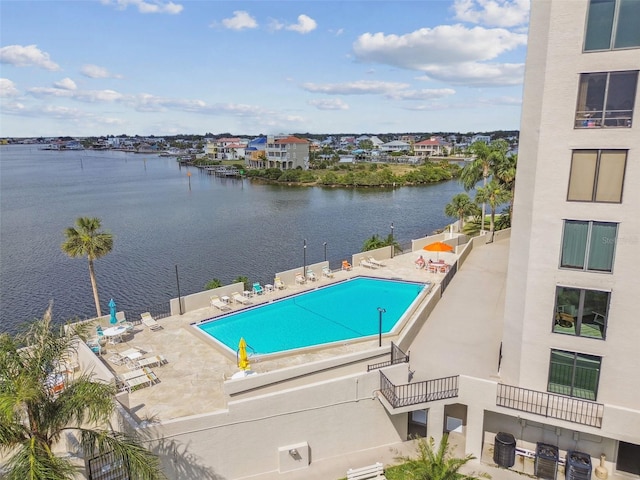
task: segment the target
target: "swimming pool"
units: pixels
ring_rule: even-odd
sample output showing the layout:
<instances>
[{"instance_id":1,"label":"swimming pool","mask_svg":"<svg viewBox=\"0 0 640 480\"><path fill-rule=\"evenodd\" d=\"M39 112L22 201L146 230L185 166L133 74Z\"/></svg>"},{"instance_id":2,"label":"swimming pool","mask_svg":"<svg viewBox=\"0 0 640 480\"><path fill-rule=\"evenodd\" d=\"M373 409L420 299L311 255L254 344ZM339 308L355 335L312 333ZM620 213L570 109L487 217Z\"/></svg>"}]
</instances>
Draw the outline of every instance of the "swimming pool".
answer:
<instances>
[{"instance_id":1,"label":"swimming pool","mask_svg":"<svg viewBox=\"0 0 640 480\"><path fill-rule=\"evenodd\" d=\"M383 334L393 331L411 305L429 284L362 277L352 279L257 306L200 323L196 327L235 353L240 339L244 338L254 354L264 355L337 342L343 342L379 334L379 307L384 308L382 330Z\"/></svg>"}]
</instances>

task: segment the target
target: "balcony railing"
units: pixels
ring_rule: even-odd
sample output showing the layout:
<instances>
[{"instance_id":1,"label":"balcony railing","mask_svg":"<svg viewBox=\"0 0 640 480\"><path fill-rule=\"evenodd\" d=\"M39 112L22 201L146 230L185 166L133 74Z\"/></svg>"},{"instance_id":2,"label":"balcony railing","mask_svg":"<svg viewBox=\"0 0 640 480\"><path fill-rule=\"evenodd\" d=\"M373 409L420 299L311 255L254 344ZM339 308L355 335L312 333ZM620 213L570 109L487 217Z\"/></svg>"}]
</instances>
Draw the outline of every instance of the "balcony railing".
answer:
<instances>
[{"instance_id":1,"label":"balcony railing","mask_svg":"<svg viewBox=\"0 0 640 480\"><path fill-rule=\"evenodd\" d=\"M585 400L569 397L502 384L498 384L496 405L512 409L575 423L601 428L604 408L603 404L596 403Z\"/></svg>"},{"instance_id":2,"label":"balcony railing","mask_svg":"<svg viewBox=\"0 0 640 480\"><path fill-rule=\"evenodd\" d=\"M390 359L386 361L377 363L376 364L368 365L367 371L370 371L401 363L409 363L409 355L405 353L396 345L392 341L391 346L390 355Z\"/></svg>"},{"instance_id":3,"label":"balcony railing","mask_svg":"<svg viewBox=\"0 0 640 480\"><path fill-rule=\"evenodd\" d=\"M458 397L458 390L459 376L454 376L413 383L399 385L395 385L380 371L380 391L393 408L397 408L444 399Z\"/></svg>"}]
</instances>

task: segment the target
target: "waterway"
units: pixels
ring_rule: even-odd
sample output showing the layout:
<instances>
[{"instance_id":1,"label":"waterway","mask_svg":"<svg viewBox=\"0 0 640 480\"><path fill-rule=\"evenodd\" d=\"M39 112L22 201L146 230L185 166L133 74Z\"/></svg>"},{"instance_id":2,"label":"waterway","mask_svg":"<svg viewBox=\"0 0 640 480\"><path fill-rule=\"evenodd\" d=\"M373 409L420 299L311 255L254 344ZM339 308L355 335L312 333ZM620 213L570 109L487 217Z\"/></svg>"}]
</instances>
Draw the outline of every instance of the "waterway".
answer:
<instances>
[{"instance_id":1,"label":"waterway","mask_svg":"<svg viewBox=\"0 0 640 480\"><path fill-rule=\"evenodd\" d=\"M52 299L54 303L53 316L56 322L95 314L86 258L72 259L61 251L65 228L72 226L78 216L96 216L115 237L113 252L95 262L102 311L107 314L109 298L116 300L118 310L143 310L177 297L178 278L182 296L200 291L209 280L217 278L225 285L241 275L253 280L271 284L275 272L302 265L305 257L307 264L324 260L325 246L327 258L335 268L342 260L361 250L365 240L375 234L386 238L394 225L394 236L401 244L419 238L454 220L444 215L444 207L462 188L457 180L419 187L362 189L263 185L244 179L226 179L209 175L199 169L180 167L174 158L109 151L44 151L28 145L0 147L0 331L14 332L19 325L41 316Z\"/></svg>"}]
</instances>

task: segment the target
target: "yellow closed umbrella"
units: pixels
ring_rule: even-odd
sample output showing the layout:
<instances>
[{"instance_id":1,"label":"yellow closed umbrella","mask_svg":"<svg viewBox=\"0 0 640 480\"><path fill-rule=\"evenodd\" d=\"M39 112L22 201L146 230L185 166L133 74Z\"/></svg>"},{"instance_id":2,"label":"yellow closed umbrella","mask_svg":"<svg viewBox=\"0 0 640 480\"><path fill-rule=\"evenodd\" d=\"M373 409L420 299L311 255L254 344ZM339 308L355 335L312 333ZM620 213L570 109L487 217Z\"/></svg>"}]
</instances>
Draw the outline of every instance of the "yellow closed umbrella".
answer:
<instances>
[{"instance_id":1,"label":"yellow closed umbrella","mask_svg":"<svg viewBox=\"0 0 640 480\"><path fill-rule=\"evenodd\" d=\"M238 349L238 366L241 370L245 370L245 371L250 369L250 365L247 353L247 346L246 342L243 337L240 338Z\"/></svg>"}]
</instances>

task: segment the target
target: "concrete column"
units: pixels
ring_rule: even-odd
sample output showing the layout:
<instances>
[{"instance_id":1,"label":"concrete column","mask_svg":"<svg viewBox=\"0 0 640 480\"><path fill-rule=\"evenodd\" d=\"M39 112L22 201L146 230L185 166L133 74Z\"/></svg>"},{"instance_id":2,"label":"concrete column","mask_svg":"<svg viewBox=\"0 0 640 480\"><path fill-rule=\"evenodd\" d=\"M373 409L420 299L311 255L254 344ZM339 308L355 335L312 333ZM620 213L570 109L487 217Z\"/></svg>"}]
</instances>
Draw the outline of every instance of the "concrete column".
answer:
<instances>
[{"instance_id":1,"label":"concrete column","mask_svg":"<svg viewBox=\"0 0 640 480\"><path fill-rule=\"evenodd\" d=\"M465 447L465 455L473 455L479 459L481 458L483 437L484 411L481 405L468 405L467 412L466 440Z\"/></svg>"},{"instance_id":2,"label":"concrete column","mask_svg":"<svg viewBox=\"0 0 640 480\"><path fill-rule=\"evenodd\" d=\"M444 409L445 407L443 403L437 403L430 406L427 413L427 437L433 437L436 445L438 445L443 435L444 425Z\"/></svg>"}]
</instances>

